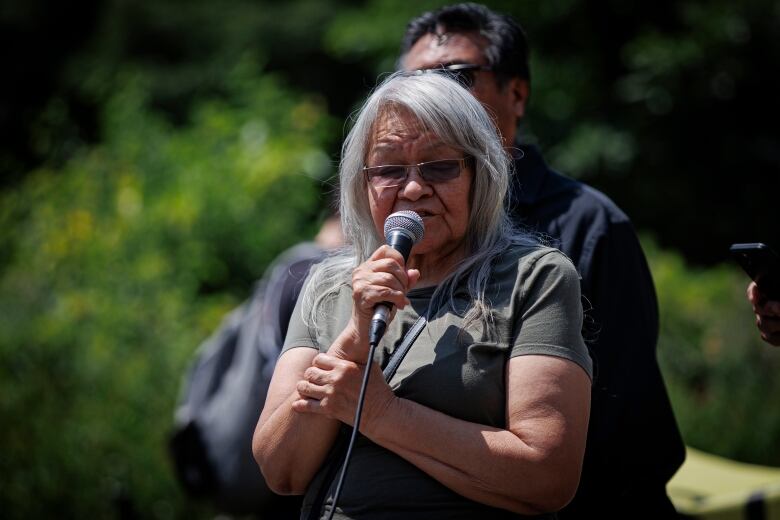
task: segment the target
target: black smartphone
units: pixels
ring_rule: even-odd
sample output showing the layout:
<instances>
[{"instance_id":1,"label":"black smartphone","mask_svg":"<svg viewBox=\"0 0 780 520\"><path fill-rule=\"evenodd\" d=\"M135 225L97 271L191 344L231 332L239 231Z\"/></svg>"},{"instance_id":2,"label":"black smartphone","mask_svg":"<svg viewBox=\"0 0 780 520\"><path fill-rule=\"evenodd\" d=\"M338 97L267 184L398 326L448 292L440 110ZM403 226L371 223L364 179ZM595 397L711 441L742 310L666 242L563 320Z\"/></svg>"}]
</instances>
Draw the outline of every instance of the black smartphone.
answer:
<instances>
[{"instance_id":1,"label":"black smartphone","mask_svg":"<svg viewBox=\"0 0 780 520\"><path fill-rule=\"evenodd\" d=\"M733 257L756 283L764 296L772 300L780 300L780 257L768 246L762 243L740 243L731 245L730 250Z\"/></svg>"}]
</instances>

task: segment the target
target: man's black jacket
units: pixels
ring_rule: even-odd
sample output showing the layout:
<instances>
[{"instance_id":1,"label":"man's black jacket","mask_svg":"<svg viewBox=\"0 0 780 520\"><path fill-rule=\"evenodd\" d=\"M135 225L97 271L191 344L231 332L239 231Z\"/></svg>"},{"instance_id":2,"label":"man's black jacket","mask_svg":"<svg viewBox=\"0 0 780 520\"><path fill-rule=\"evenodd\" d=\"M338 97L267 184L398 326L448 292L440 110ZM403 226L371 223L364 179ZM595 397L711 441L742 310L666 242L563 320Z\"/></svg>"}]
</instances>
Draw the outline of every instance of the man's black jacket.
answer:
<instances>
[{"instance_id":1,"label":"man's black jacket","mask_svg":"<svg viewBox=\"0 0 780 520\"><path fill-rule=\"evenodd\" d=\"M647 263L630 220L608 197L587 185L561 175L549 168L535 147L521 146L515 153L515 166L509 202L510 213L516 223L547 236L549 244L560 249L571 258L580 273L584 305L586 312L583 332L594 361L591 416L583 472L576 498L559 514L559 518L675 518L675 513L666 493L665 485L684 460L685 452L657 361L658 313L655 291Z\"/></svg>"}]
</instances>

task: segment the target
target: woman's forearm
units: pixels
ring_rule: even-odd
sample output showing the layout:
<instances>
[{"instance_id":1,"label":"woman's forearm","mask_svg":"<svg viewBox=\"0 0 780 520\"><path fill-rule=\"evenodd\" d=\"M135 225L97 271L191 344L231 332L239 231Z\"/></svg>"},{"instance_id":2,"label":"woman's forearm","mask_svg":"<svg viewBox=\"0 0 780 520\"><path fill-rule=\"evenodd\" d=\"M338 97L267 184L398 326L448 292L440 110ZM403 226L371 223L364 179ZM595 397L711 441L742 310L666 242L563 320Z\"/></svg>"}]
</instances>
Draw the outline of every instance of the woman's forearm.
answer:
<instances>
[{"instance_id":1,"label":"woman's forearm","mask_svg":"<svg viewBox=\"0 0 780 520\"><path fill-rule=\"evenodd\" d=\"M326 457L336 437L341 423L334 419L319 415L297 413L292 408L292 403L301 398L294 387L317 353L314 349L298 348L287 352L279 360L263 410L254 433L252 447L253 453L270 488L278 494L302 494Z\"/></svg>"},{"instance_id":2,"label":"woman's forearm","mask_svg":"<svg viewBox=\"0 0 780 520\"><path fill-rule=\"evenodd\" d=\"M363 433L374 442L397 454L460 495L479 502L524 514L536 514L558 509L572 497L562 496L560 506L555 496L559 493L548 488L560 488L556 484L560 477L543 452L536 450L511 432L453 418L412 401L397 399L387 411L380 425L363 428Z\"/></svg>"},{"instance_id":3,"label":"woman's forearm","mask_svg":"<svg viewBox=\"0 0 780 520\"><path fill-rule=\"evenodd\" d=\"M399 455L454 491L475 501L525 514L534 514L558 510L571 500L578 484L583 456L589 406L590 383L584 372L575 366L573 375L565 380L551 379L546 390L536 392L525 385L535 402L521 402L525 398L519 398L515 412L508 408L508 429L499 429L454 418L409 400L396 398L379 414L372 415L371 420L363 425L362 432L374 442Z\"/></svg>"},{"instance_id":4,"label":"woman's forearm","mask_svg":"<svg viewBox=\"0 0 780 520\"><path fill-rule=\"evenodd\" d=\"M293 348L279 358L269 390L265 406L258 422L253 441L253 453L271 489L281 494L302 494L325 459L343 422L317 414L301 414L293 409L293 402L304 400L296 388L318 353L314 348ZM367 341L351 321L329 348L329 353L353 366L353 370L359 368L355 363L364 363L368 350Z\"/></svg>"}]
</instances>

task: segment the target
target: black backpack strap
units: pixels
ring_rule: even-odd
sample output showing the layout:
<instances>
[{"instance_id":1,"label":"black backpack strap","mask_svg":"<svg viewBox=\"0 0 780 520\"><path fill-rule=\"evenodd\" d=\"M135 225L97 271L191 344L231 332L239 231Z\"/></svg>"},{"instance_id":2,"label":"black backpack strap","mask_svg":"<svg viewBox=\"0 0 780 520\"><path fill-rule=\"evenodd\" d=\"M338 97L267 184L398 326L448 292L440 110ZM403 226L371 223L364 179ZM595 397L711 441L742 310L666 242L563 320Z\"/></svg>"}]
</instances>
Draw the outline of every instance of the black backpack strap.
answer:
<instances>
[{"instance_id":1,"label":"black backpack strap","mask_svg":"<svg viewBox=\"0 0 780 520\"><path fill-rule=\"evenodd\" d=\"M335 443L326 459L326 465L321 469L327 472L317 492L316 496L308 513L302 512L301 520L316 520L320 518L329 491L339 470L343 464L343 460L347 450L350 428L343 424ZM405 356L428 322L425 316L421 316L406 333L401 343L392 354L383 372L386 382L390 381Z\"/></svg>"}]
</instances>

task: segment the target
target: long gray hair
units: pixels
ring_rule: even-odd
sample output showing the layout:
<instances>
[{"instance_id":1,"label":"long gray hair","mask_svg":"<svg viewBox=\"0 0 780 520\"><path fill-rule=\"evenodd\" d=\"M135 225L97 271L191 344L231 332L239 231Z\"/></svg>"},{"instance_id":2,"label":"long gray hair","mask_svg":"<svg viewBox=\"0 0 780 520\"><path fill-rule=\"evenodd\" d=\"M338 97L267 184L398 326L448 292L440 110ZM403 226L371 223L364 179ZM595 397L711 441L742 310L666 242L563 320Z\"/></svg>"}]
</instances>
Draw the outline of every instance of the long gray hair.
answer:
<instances>
[{"instance_id":1,"label":"long gray hair","mask_svg":"<svg viewBox=\"0 0 780 520\"><path fill-rule=\"evenodd\" d=\"M515 229L506 214L505 204L512 161L505 150L492 120L480 102L455 81L437 73L420 74L397 72L387 77L363 105L343 145L340 167L340 208L343 229L348 247L330 257L314 270L304 293L304 319L316 328L325 318L322 302L335 296L344 284L351 284L351 271L385 242L375 229L369 205L367 180L362 170L374 135L376 122L382 115L404 111L412 115L421 127L431 132L450 147L463 151L465 156L473 158L474 174L471 189L471 206L466 233L466 256L437 288L432 299L432 308L437 309L446 301L451 302L458 282L465 279L474 303L465 317L467 323L477 320L491 322L491 311L485 290L491 271L492 261L514 245L537 245L536 239Z\"/></svg>"}]
</instances>

